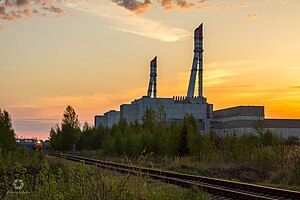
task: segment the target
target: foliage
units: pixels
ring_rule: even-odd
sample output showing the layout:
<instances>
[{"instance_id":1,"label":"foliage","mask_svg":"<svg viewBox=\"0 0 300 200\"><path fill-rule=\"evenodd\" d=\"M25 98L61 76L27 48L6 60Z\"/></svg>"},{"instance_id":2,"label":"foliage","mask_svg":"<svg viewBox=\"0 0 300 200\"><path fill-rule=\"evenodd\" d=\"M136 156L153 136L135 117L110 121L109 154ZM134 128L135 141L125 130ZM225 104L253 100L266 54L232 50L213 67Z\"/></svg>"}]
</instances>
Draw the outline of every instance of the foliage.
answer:
<instances>
[{"instance_id":1,"label":"foliage","mask_svg":"<svg viewBox=\"0 0 300 200\"><path fill-rule=\"evenodd\" d=\"M45 157L38 152L34 152L23 149L19 149L4 159L0 159L0 199L23 199L27 200L52 199L113 199L117 200L146 199L209 199L209 196L198 190L188 189L184 189L157 181L129 175L123 176L117 175L111 172L104 172L101 168L86 165L84 162L78 163L50 157ZM17 179L21 179L24 183L24 187L19 190L14 188L12 182Z\"/></svg>"},{"instance_id":2,"label":"foliage","mask_svg":"<svg viewBox=\"0 0 300 200\"><path fill-rule=\"evenodd\" d=\"M76 143L78 140L80 136L80 124L78 118L78 116L73 108L69 104L64 111L61 126L60 128L57 124L55 128L51 128L50 133L50 142L53 148L61 150L70 150L72 149L72 145Z\"/></svg>"},{"instance_id":3,"label":"foliage","mask_svg":"<svg viewBox=\"0 0 300 200\"><path fill-rule=\"evenodd\" d=\"M2 111L0 108L0 157L1 155L1 154L5 154L8 152L13 150L16 146L15 138L15 134L14 130L12 126L11 118L8 112L4 110Z\"/></svg>"}]
</instances>

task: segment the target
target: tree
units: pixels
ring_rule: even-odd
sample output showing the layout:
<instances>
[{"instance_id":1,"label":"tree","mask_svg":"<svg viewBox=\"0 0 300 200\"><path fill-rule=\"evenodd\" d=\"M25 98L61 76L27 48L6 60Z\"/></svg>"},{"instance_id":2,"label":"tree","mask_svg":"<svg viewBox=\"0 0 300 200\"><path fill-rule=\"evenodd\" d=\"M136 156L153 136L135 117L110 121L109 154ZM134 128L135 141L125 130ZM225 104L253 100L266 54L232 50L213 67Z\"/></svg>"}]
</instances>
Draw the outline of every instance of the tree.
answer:
<instances>
[{"instance_id":1,"label":"tree","mask_svg":"<svg viewBox=\"0 0 300 200\"><path fill-rule=\"evenodd\" d=\"M232 130L224 136L223 141L223 149L225 156L225 160L228 161L237 162L242 161L243 151L242 152L243 145L241 142L240 138L237 131L233 129L234 130Z\"/></svg>"},{"instance_id":2,"label":"tree","mask_svg":"<svg viewBox=\"0 0 300 200\"><path fill-rule=\"evenodd\" d=\"M154 129L157 124L156 115L155 111L151 108L147 108L142 117L142 127L147 130L149 130L152 134L154 130Z\"/></svg>"},{"instance_id":3,"label":"tree","mask_svg":"<svg viewBox=\"0 0 300 200\"><path fill-rule=\"evenodd\" d=\"M78 116L72 106L68 105L63 115L62 124L61 123L62 138L63 150L70 150L72 149L72 145L75 144L77 139L79 139L80 129L80 124L78 118Z\"/></svg>"},{"instance_id":4,"label":"tree","mask_svg":"<svg viewBox=\"0 0 300 200\"><path fill-rule=\"evenodd\" d=\"M178 153L180 156L184 156L189 154L191 150L194 151L194 146L198 144L195 144L195 139L197 136L196 134L198 133L197 128L197 124L195 119L192 114L186 114L184 118L182 123L181 130L179 133L179 140Z\"/></svg>"},{"instance_id":5,"label":"tree","mask_svg":"<svg viewBox=\"0 0 300 200\"><path fill-rule=\"evenodd\" d=\"M181 129L180 133L179 134L179 138L178 138L179 140L178 153L180 156L184 156L188 154L189 154L188 143L188 136L187 138L188 134L188 126L185 124L184 124Z\"/></svg>"},{"instance_id":6,"label":"tree","mask_svg":"<svg viewBox=\"0 0 300 200\"><path fill-rule=\"evenodd\" d=\"M4 110L2 111L0 108L0 154L1 152L5 153L14 149L16 145L15 138L15 134L14 130L12 126L11 118L8 112Z\"/></svg>"},{"instance_id":7,"label":"tree","mask_svg":"<svg viewBox=\"0 0 300 200\"><path fill-rule=\"evenodd\" d=\"M64 112L62 122L62 127L67 126L71 127L73 129L80 129L80 124L78 118L78 116L75 111L73 107L69 105L68 105L65 111Z\"/></svg>"},{"instance_id":8,"label":"tree","mask_svg":"<svg viewBox=\"0 0 300 200\"><path fill-rule=\"evenodd\" d=\"M106 129L103 126L99 125L96 129L94 126L90 126L86 121L83 126L81 134L80 133L80 138L77 140L76 147L79 150L85 149L90 150L98 149L100 148L102 144L102 140L103 136L105 133Z\"/></svg>"},{"instance_id":9,"label":"tree","mask_svg":"<svg viewBox=\"0 0 300 200\"><path fill-rule=\"evenodd\" d=\"M61 125L61 129L57 124L56 128L51 128L50 133L50 142L51 146L55 149L64 150L70 150L72 149L72 145L76 143L79 139L81 130L80 129L80 124L78 118L78 116L72 106L68 105L65 111L64 111Z\"/></svg>"},{"instance_id":10,"label":"tree","mask_svg":"<svg viewBox=\"0 0 300 200\"><path fill-rule=\"evenodd\" d=\"M258 138L255 134L251 133L247 134L244 134L241 139L243 144L243 159L248 161L252 161L253 152L255 151L258 146Z\"/></svg>"},{"instance_id":11,"label":"tree","mask_svg":"<svg viewBox=\"0 0 300 200\"><path fill-rule=\"evenodd\" d=\"M50 137L49 137L51 148L56 149L60 149L59 146L60 144L59 140L60 134L59 136L60 130L60 126L59 128L58 123L55 128L51 127L50 132Z\"/></svg>"}]
</instances>

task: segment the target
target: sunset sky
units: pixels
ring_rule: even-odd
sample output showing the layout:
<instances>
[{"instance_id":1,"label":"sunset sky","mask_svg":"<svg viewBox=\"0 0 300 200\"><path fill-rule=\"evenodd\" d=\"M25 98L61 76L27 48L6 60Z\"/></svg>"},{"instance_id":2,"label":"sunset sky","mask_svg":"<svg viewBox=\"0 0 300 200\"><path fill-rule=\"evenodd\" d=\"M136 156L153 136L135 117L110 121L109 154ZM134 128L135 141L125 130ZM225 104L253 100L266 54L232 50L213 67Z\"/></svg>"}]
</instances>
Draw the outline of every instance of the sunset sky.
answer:
<instances>
[{"instance_id":1,"label":"sunset sky","mask_svg":"<svg viewBox=\"0 0 300 200\"><path fill-rule=\"evenodd\" d=\"M0 0L0 108L9 111L13 120L13 126L18 136L47 139L51 126L61 122L62 115L67 105L72 105L79 116L80 123L87 121L92 125L94 116L112 109L119 110L119 104L128 103L146 94L149 78L149 61L158 55L158 97L182 96L186 95L193 54L193 31L200 23L204 23L204 96L218 109L240 105L264 105L266 118L300 118L300 0L294 0L142 0Z\"/></svg>"}]
</instances>

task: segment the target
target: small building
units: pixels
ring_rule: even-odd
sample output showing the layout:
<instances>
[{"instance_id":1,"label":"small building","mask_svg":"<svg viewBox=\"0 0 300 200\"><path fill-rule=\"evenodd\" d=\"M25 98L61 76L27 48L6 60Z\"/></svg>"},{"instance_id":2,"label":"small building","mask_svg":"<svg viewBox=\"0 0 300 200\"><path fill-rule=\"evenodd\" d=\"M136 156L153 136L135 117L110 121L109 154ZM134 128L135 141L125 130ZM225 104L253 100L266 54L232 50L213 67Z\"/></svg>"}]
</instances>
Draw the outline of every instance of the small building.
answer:
<instances>
[{"instance_id":1,"label":"small building","mask_svg":"<svg viewBox=\"0 0 300 200\"><path fill-rule=\"evenodd\" d=\"M120 111L112 110L111 110L101 115L96 115L94 121L95 128L96 126L97 128L100 124L101 125L105 127L112 127L113 125L118 123L120 119Z\"/></svg>"}]
</instances>

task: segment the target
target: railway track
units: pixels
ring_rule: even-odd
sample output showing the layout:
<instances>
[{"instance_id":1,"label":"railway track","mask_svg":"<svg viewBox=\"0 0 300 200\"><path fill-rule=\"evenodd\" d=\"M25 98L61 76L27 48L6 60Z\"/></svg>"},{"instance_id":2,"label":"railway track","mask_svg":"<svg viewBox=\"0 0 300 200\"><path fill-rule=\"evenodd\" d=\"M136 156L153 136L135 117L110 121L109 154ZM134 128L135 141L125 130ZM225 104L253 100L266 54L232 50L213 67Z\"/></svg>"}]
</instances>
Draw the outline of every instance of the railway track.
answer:
<instances>
[{"instance_id":1,"label":"railway track","mask_svg":"<svg viewBox=\"0 0 300 200\"><path fill-rule=\"evenodd\" d=\"M213 199L246 199L251 200L255 199L266 200L276 199L281 200L293 200L300 199L300 192L282 189L251 184L238 182L219 179L206 177L202 176L191 175L149 168L133 166L129 165L121 164L113 162L105 161L82 157L65 154L57 153L49 153L48 155L54 156L77 162L81 162L83 161L87 164L91 165L95 165L104 169L116 171L120 173L131 174L139 176L143 176L163 181L167 183L174 184L182 187L191 188L197 188L212 195Z\"/></svg>"}]
</instances>

